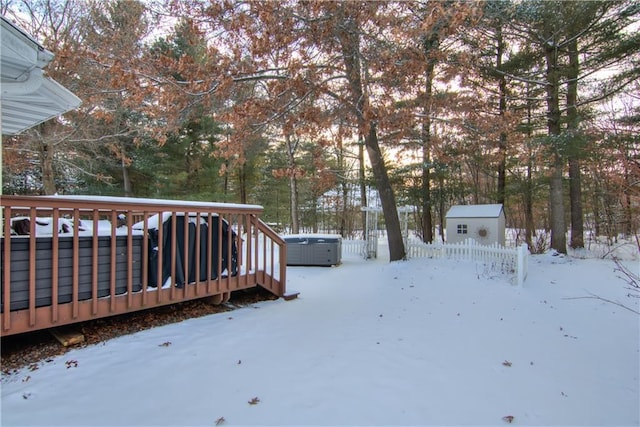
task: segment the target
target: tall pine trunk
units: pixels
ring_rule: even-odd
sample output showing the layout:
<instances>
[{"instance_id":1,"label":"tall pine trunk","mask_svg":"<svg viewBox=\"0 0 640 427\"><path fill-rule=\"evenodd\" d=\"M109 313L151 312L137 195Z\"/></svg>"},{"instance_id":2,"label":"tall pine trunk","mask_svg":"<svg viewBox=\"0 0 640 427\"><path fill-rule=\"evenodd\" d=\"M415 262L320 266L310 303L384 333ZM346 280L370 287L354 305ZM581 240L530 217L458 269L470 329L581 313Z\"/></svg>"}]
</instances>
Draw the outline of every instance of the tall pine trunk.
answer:
<instances>
[{"instance_id":1,"label":"tall pine trunk","mask_svg":"<svg viewBox=\"0 0 640 427\"><path fill-rule=\"evenodd\" d=\"M432 207L430 187L431 178L430 175L430 135L429 130L430 124L423 122L422 129L422 177L421 184L422 206L422 216L421 220L422 228L422 237L424 242L429 243L433 242L433 230ZM425 121L429 121L429 119L425 117Z\"/></svg>"},{"instance_id":2,"label":"tall pine trunk","mask_svg":"<svg viewBox=\"0 0 640 427\"><path fill-rule=\"evenodd\" d=\"M365 170L364 146L364 142L362 136L359 136L358 147L358 160L359 166L358 170L359 176L359 180L361 203L361 207L366 207L368 202L367 194ZM367 238L365 229L366 225L366 211L362 210L361 213L361 217L363 232L363 239Z\"/></svg>"},{"instance_id":3,"label":"tall pine trunk","mask_svg":"<svg viewBox=\"0 0 640 427\"><path fill-rule=\"evenodd\" d=\"M390 261L395 261L405 259L405 251L395 198L390 182L378 140L376 127L375 123L370 123L368 136L365 139L365 143L371 164L383 211L385 222L390 255Z\"/></svg>"},{"instance_id":4,"label":"tall pine trunk","mask_svg":"<svg viewBox=\"0 0 640 427\"><path fill-rule=\"evenodd\" d=\"M355 18L350 16L348 12L349 4L341 4L338 38L341 48L344 65L349 86L352 110L356 117L359 130L364 136L364 143L371 165L382 207L385 223L390 256L390 261L403 260L406 255L394 193L389 178L377 135L377 123L370 113L369 99L362 80L362 71L360 57L360 28Z\"/></svg>"},{"instance_id":5,"label":"tall pine trunk","mask_svg":"<svg viewBox=\"0 0 640 427\"><path fill-rule=\"evenodd\" d=\"M40 144L40 156L43 190L45 195L52 195L56 193L55 174L54 168L55 146L50 141L43 139Z\"/></svg>"},{"instance_id":6,"label":"tall pine trunk","mask_svg":"<svg viewBox=\"0 0 640 427\"><path fill-rule=\"evenodd\" d=\"M533 156L532 143L531 141L533 137L532 128L533 115L532 110L532 98L530 85L527 83L527 124L526 128L527 144L527 174L525 179L524 204L525 228L525 240L529 248L534 248L533 238L535 231L535 224L533 218Z\"/></svg>"},{"instance_id":7,"label":"tall pine trunk","mask_svg":"<svg viewBox=\"0 0 640 427\"><path fill-rule=\"evenodd\" d=\"M295 152L294 143L292 143L291 136L287 133L285 136L287 149L290 195L290 204L291 224L292 228L291 232L295 234L299 233L298 201L297 175L297 171L295 159Z\"/></svg>"},{"instance_id":8,"label":"tall pine trunk","mask_svg":"<svg viewBox=\"0 0 640 427\"><path fill-rule=\"evenodd\" d=\"M497 202L504 205L506 196L506 170L507 132L501 131L499 137L499 145L498 143L499 154L497 192ZM503 120L507 111L507 83L505 75L500 73L499 84L499 115ZM496 59L496 69L501 71L504 51L504 43L502 35L501 27L498 27L496 34L498 41Z\"/></svg>"},{"instance_id":9,"label":"tall pine trunk","mask_svg":"<svg viewBox=\"0 0 640 427\"><path fill-rule=\"evenodd\" d=\"M343 237L347 237L347 218L348 188L346 179L343 173L341 173L338 182L341 195L341 206L340 219L339 234ZM343 171L346 169L344 157L344 151L341 137L337 142L337 154L338 170Z\"/></svg>"},{"instance_id":10,"label":"tall pine trunk","mask_svg":"<svg viewBox=\"0 0 640 427\"><path fill-rule=\"evenodd\" d=\"M298 199L297 180L294 174L289 177L290 191L290 204L291 222L292 228L291 233L295 234L299 233L298 205Z\"/></svg>"},{"instance_id":11,"label":"tall pine trunk","mask_svg":"<svg viewBox=\"0 0 640 427\"><path fill-rule=\"evenodd\" d=\"M124 197L132 197L133 195L132 185L129 172L129 168L127 159L126 154L127 156L124 143L121 143L120 146L121 168L122 173L123 185Z\"/></svg>"},{"instance_id":12,"label":"tall pine trunk","mask_svg":"<svg viewBox=\"0 0 640 427\"><path fill-rule=\"evenodd\" d=\"M238 165L238 177L240 197L240 204L247 204L248 199L247 198L248 189L247 188L247 169L244 164Z\"/></svg>"},{"instance_id":13,"label":"tall pine trunk","mask_svg":"<svg viewBox=\"0 0 640 427\"><path fill-rule=\"evenodd\" d=\"M581 139L578 135L579 118L577 110L578 79L579 71L579 60L577 40L573 39L568 45L569 63L567 78L567 126L570 136L571 146L568 152L570 198L571 220L571 225L570 246L573 248L584 248L584 232L582 198L581 171L580 158L580 143Z\"/></svg>"},{"instance_id":14,"label":"tall pine trunk","mask_svg":"<svg viewBox=\"0 0 640 427\"><path fill-rule=\"evenodd\" d=\"M37 125L37 147L41 171L42 190L45 195L54 195L57 191L55 180L55 171L54 164L56 145L48 134L49 134L50 125L46 122Z\"/></svg>"},{"instance_id":15,"label":"tall pine trunk","mask_svg":"<svg viewBox=\"0 0 640 427\"><path fill-rule=\"evenodd\" d=\"M425 81L423 105L423 118L421 128L422 172L421 190L422 200L422 216L421 220L422 228L422 237L424 242L429 243L433 243L433 227L431 191L431 117L434 73L436 60L433 57L434 52L438 49L439 43L439 37L437 33L434 33L429 36L425 36L422 42L423 53L426 59L426 68L424 74Z\"/></svg>"},{"instance_id":16,"label":"tall pine trunk","mask_svg":"<svg viewBox=\"0 0 640 427\"><path fill-rule=\"evenodd\" d=\"M346 182L342 182L340 185L341 191L341 197L342 201L341 205L340 226L339 234L343 237L347 237L347 235L350 229L348 231L348 223L347 219L348 213L347 209L348 201L348 188Z\"/></svg>"},{"instance_id":17,"label":"tall pine trunk","mask_svg":"<svg viewBox=\"0 0 640 427\"><path fill-rule=\"evenodd\" d=\"M624 186L624 201L623 205L624 215L624 227L623 231L628 238L634 235L634 232L637 228L637 217L635 222L634 220L635 216L633 214L633 205L631 195L631 190L634 186L634 179L632 179L632 175L629 167L634 164L633 156L628 147L629 147L627 143L625 143L623 148L624 160L623 168ZM636 241L638 238L637 233L636 235Z\"/></svg>"},{"instance_id":18,"label":"tall pine trunk","mask_svg":"<svg viewBox=\"0 0 640 427\"><path fill-rule=\"evenodd\" d=\"M559 67L557 46L551 41L545 45L547 96L547 117L548 133L553 157L551 166L550 187L550 216L551 238L551 248L561 253L567 254L563 183L564 159L560 145L561 125L561 112L559 102Z\"/></svg>"}]
</instances>

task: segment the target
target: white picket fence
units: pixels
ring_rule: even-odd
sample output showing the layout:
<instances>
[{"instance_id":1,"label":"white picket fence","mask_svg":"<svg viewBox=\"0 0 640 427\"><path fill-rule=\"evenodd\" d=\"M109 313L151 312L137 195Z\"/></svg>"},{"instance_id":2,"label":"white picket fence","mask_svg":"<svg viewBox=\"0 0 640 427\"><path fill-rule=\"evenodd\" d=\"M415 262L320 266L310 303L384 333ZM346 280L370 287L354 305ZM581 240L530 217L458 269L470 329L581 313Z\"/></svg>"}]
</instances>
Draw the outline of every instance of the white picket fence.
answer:
<instances>
[{"instance_id":1,"label":"white picket fence","mask_svg":"<svg viewBox=\"0 0 640 427\"><path fill-rule=\"evenodd\" d=\"M406 249L408 258L445 258L450 259L475 261L481 263L488 269L510 275L512 275L514 284L521 286L524 282L528 273L528 267L529 253L528 246L525 244L515 248L507 248L497 244L489 245L482 245L471 239L469 239L464 242L459 243L447 244L437 243L433 244L429 244L413 241L408 243Z\"/></svg>"},{"instance_id":2,"label":"white picket fence","mask_svg":"<svg viewBox=\"0 0 640 427\"><path fill-rule=\"evenodd\" d=\"M437 243L429 244L417 241L411 240L406 244L407 258L427 258L465 260L479 262L487 269L512 276L512 283L519 286L523 285L528 273L529 250L526 244L513 248L507 248L497 244L491 245L482 245L469 238L467 241L455 244L447 244ZM342 240L342 254L356 254L366 257L368 243L364 240Z\"/></svg>"},{"instance_id":3,"label":"white picket fence","mask_svg":"<svg viewBox=\"0 0 640 427\"><path fill-rule=\"evenodd\" d=\"M367 248L367 241L363 240L349 239L343 239L341 245L342 251L342 255L349 254L354 254L362 256L366 258Z\"/></svg>"}]
</instances>

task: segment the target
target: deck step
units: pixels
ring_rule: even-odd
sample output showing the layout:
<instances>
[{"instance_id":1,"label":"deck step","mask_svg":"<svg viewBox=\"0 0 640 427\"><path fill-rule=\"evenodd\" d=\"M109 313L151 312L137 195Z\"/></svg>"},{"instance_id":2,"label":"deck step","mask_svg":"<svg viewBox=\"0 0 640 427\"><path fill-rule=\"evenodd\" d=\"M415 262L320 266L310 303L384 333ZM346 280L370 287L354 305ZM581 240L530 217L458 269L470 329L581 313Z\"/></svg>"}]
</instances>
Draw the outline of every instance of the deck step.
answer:
<instances>
[{"instance_id":1,"label":"deck step","mask_svg":"<svg viewBox=\"0 0 640 427\"><path fill-rule=\"evenodd\" d=\"M300 293L301 292L292 291L288 291L283 295L283 299L286 301L297 299L297 298Z\"/></svg>"},{"instance_id":2,"label":"deck step","mask_svg":"<svg viewBox=\"0 0 640 427\"><path fill-rule=\"evenodd\" d=\"M65 347L76 345L84 342L85 338L84 334L78 330L71 327L62 327L58 328L50 329L50 333Z\"/></svg>"}]
</instances>

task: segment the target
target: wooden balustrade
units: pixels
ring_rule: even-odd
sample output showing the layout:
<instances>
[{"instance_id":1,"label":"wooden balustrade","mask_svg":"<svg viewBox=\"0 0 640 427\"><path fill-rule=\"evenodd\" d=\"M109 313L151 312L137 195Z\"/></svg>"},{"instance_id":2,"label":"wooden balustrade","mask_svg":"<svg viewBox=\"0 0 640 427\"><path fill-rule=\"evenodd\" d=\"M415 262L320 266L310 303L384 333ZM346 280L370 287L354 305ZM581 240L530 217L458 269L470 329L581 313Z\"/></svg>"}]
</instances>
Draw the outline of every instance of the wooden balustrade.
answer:
<instances>
[{"instance_id":1,"label":"wooden balustrade","mask_svg":"<svg viewBox=\"0 0 640 427\"><path fill-rule=\"evenodd\" d=\"M228 300L232 291L260 286L279 296L285 296L286 270L286 244L278 235L258 218L263 211L262 206L148 199L78 196L1 196L3 222L0 249L2 256L0 315L0 337L115 315L198 298L209 298L218 303Z\"/></svg>"}]
</instances>

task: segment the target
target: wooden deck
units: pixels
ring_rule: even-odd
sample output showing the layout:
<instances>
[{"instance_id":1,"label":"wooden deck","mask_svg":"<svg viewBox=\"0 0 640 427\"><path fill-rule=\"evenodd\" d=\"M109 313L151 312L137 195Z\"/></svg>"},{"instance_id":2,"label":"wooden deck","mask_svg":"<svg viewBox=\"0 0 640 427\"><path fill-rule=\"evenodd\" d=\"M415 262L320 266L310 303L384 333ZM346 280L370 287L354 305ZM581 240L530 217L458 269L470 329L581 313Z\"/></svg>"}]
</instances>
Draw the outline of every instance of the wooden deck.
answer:
<instances>
[{"instance_id":1,"label":"wooden deck","mask_svg":"<svg viewBox=\"0 0 640 427\"><path fill-rule=\"evenodd\" d=\"M262 212L261 206L128 198L40 196L2 196L0 203L3 213L2 240L0 244L2 255L2 271L0 275L0 337L136 311L198 298L208 298L213 304L227 301L232 291L260 286L281 297L286 297L286 244L276 233L258 218Z\"/></svg>"}]
</instances>

